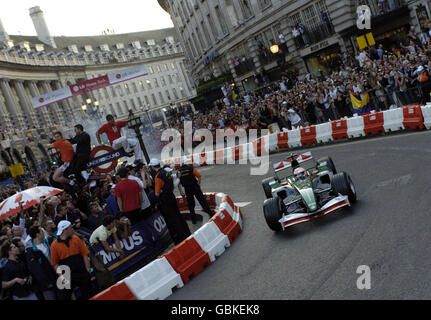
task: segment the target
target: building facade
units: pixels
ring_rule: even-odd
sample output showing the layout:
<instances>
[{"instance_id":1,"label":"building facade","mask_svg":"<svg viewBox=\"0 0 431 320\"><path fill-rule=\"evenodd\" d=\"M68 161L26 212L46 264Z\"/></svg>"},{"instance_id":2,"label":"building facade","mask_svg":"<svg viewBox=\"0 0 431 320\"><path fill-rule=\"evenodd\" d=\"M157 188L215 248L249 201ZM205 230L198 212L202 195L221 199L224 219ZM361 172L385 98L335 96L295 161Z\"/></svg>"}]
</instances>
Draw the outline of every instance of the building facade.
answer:
<instances>
[{"instance_id":1,"label":"building facade","mask_svg":"<svg viewBox=\"0 0 431 320\"><path fill-rule=\"evenodd\" d=\"M424 22L430 17L430 1L426 0L209 0L158 0L160 5L169 13L182 42L188 61L188 67L196 84L202 83L227 72L231 74L241 89L250 90L256 87L254 75L264 73L270 76L280 70L279 54L274 54L269 50L272 45L277 44L284 48L285 60L282 66L284 71L290 71L300 76L336 67L336 54L346 52L354 54L358 51L357 37L371 31L377 43L396 44L397 39L408 32L409 26L414 26L417 32L425 31ZM357 8L363 4L370 7L372 18L372 30L361 30L357 28Z\"/></svg>"},{"instance_id":2,"label":"building facade","mask_svg":"<svg viewBox=\"0 0 431 320\"><path fill-rule=\"evenodd\" d=\"M30 8L30 14L38 36L8 35L6 27L0 22L0 131L1 146L0 170L11 163L21 162L26 155L25 146L31 142L35 143L36 158L47 157L46 151L38 147L40 140L44 140L55 130L71 132L76 123L101 123L107 114L116 115L119 120L127 119L130 110L154 123L166 120L165 111L187 102L196 95L194 84L186 69L184 53L175 28L124 34L110 34L97 36L75 37L54 37L50 34L42 12L39 7ZM138 78L109 87L96 90L85 95L58 102L36 110L31 103L32 98L69 85L141 64L145 64L150 72L147 76ZM20 160L15 154L21 154Z\"/></svg>"}]
</instances>

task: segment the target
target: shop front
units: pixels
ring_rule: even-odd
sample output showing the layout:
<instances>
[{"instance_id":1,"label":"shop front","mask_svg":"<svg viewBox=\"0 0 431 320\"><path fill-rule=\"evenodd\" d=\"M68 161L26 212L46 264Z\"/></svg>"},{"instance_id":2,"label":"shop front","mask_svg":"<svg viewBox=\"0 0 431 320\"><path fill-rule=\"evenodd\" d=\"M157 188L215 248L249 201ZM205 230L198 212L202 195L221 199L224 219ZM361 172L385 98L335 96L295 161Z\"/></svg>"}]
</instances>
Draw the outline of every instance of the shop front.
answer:
<instances>
[{"instance_id":1,"label":"shop front","mask_svg":"<svg viewBox=\"0 0 431 320\"><path fill-rule=\"evenodd\" d=\"M310 47L311 53L307 55L303 58L305 62L307 69L310 74L316 74L320 72L329 73L336 69L340 66L342 62L340 56L341 48L338 42L331 44L327 39L319 44Z\"/></svg>"}]
</instances>

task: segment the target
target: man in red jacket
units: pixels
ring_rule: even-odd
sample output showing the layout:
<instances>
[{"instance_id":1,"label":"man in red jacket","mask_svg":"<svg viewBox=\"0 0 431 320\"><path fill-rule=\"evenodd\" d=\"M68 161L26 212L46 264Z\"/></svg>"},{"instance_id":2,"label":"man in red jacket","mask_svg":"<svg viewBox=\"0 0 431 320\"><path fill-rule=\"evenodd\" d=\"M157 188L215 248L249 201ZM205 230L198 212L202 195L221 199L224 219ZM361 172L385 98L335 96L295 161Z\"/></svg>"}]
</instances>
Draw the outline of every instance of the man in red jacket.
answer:
<instances>
[{"instance_id":1,"label":"man in red jacket","mask_svg":"<svg viewBox=\"0 0 431 320\"><path fill-rule=\"evenodd\" d=\"M133 147L135 156L135 160L143 163L144 155L140 146L139 140L135 138L121 136L121 129L128 126L126 121L119 121L115 122L115 117L109 114L106 118L107 122L96 132L96 136L99 144L103 144L101 142L100 135L104 133L107 134L109 140L112 147L116 150L122 148L125 150L127 157L133 156L129 147Z\"/></svg>"}]
</instances>

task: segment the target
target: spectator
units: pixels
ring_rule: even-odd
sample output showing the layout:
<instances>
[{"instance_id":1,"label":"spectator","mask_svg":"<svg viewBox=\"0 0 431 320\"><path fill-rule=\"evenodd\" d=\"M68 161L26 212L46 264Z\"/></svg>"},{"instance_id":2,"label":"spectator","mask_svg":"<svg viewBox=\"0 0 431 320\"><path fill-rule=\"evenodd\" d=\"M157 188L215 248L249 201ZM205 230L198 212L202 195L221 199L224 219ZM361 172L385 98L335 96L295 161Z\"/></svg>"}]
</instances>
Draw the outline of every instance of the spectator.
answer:
<instances>
[{"instance_id":1,"label":"spectator","mask_svg":"<svg viewBox=\"0 0 431 320\"><path fill-rule=\"evenodd\" d=\"M93 231L103 224L103 218L104 218L106 214L101 210L100 209L99 205L95 202L94 202L90 204L90 214L88 217L87 225L89 230Z\"/></svg>"},{"instance_id":2,"label":"spectator","mask_svg":"<svg viewBox=\"0 0 431 320\"><path fill-rule=\"evenodd\" d=\"M2 287L13 300L37 300L37 297L31 288L32 278L26 266L25 262L20 260L18 257L20 250L16 245L11 242L9 242L2 246L2 256L7 257L8 260L2 271Z\"/></svg>"},{"instance_id":3,"label":"spectator","mask_svg":"<svg viewBox=\"0 0 431 320\"><path fill-rule=\"evenodd\" d=\"M58 224L57 239L52 243L50 252L51 256L51 264L59 277L63 277L63 273L59 266L67 266L70 270L71 279L64 279L70 281L70 289L59 290L59 300L71 300L73 289L79 288L81 294L80 298L86 300L91 297L90 271L91 271L89 259L88 260L89 251L85 245L74 233L71 222L63 220Z\"/></svg>"},{"instance_id":4,"label":"spectator","mask_svg":"<svg viewBox=\"0 0 431 320\"><path fill-rule=\"evenodd\" d=\"M106 253L114 252L120 254L120 259L124 258L125 254L121 246L119 239L117 235L117 230L115 226L115 221L113 217L108 215L104 217L102 225L95 230L92 234L90 238L90 245L94 246L101 242ZM112 236L114 240L116 247L110 247L107 241L110 236Z\"/></svg>"},{"instance_id":5,"label":"spectator","mask_svg":"<svg viewBox=\"0 0 431 320\"><path fill-rule=\"evenodd\" d=\"M46 239L43 231L40 227L34 226L29 231L29 235L31 238L31 247L26 249L26 259L28 268L33 278L34 285L41 294L44 300L56 300L56 281L57 279L55 271L51 265L50 246L48 239Z\"/></svg>"},{"instance_id":6,"label":"spectator","mask_svg":"<svg viewBox=\"0 0 431 320\"><path fill-rule=\"evenodd\" d=\"M291 108L291 109L288 110L288 117L291 123L292 127L292 129L297 129L304 126L304 124L301 118L295 110Z\"/></svg>"},{"instance_id":7,"label":"spectator","mask_svg":"<svg viewBox=\"0 0 431 320\"><path fill-rule=\"evenodd\" d=\"M140 213L141 215L142 193L143 189L136 181L128 179L128 174L129 170L126 168L121 168L118 173L121 179L121 180L118 184L117 182L114 192L115 197L117 198L117 202L121 212L130 220L133 225L141 220Z\"/></svg>"}]
</instances>

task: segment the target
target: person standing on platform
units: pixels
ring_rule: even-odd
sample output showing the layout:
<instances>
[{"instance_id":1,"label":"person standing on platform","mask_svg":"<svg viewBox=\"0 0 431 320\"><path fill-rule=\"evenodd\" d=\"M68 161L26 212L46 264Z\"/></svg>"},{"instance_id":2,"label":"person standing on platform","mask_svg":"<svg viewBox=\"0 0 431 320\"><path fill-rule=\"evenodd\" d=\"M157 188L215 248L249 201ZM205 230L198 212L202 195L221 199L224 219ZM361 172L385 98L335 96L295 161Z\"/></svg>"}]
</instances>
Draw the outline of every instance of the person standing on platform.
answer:
<instances>
[{"instance_id":1,"label":"person standing on platform","mask_svg":"<svg viewBox=\"0 0 431 320\"><path fill-rule=\"evenodd\" d=\"M82 125L79 124L75 126L75 130L76 136L72 137L68 140L72 145L76 143L76 152L71 164L71 173L75 175L76 178L79 185L82 185L88 180L89 174L86 169L87 164L90 160L91 146L91 139L88 133L85 132Z\"/></svg>"},{"instance_id":2,"label":"person standing on platform","mask_svg":"<svg viewBox=\"0 0 431 320\"><path fill-rule=\"evenodd\" d=\"M177 174L182 186L184 187L191 218L193 224L196 224L195 203L195 196L204 211L211 217L215 214L210 208L204 196L200 186L201 184L201 174L191 165L184 163L184 160L182 160L182 166L178 169Z\"/></svg>"},{"instance_id":3,"label":"person standing on platform","mask_svg":"<svg viewBox=\"0 0 431 320\"><path fill-rule=\"evenodd\" d=\"M132 155L130 147L133 147L134 152L135 156L135 160L142 163L144 162L144 155L140 146L138 139L125 137L121 137L121 129L128 126L126 121L119 121L115 122L115 117L109 114L106 118L108 123L104 124L96 133L96 136L99 144L102 144L100 136L101 134L106 133L113 149L116 150L123 148L125 152L126 156L131 157Z\"/></svg>"},{"instance_id":4,"label":"person standing on platform","mask_svg":"<svg viewBox=\"0 0 431 320\"><path fill-rule=\"evenodd\" d=\"M173 240L176 245L180 243L191 235L188 225L180 213L174 193L174 183L171 172L167 172L164 168L161 168L159 160L153 159L149 164L157 173L155 177L155 195L158 199L158 206L163 216L170 234Z\"/></svg>"}]
</instances>

